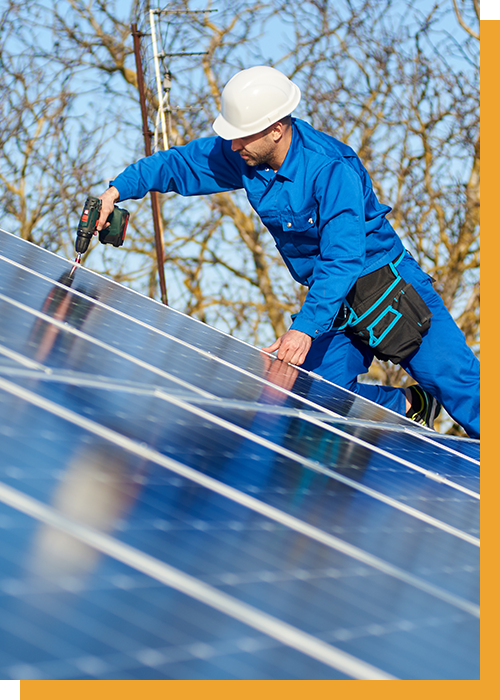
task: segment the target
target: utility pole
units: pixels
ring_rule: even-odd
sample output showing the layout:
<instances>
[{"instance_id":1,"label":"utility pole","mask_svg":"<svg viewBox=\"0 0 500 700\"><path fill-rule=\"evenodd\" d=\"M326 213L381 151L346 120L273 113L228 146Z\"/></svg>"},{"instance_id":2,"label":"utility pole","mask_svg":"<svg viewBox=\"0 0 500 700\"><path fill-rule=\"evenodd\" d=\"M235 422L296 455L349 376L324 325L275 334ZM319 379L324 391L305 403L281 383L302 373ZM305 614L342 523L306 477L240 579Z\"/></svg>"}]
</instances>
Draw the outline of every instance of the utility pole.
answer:
<instances>
[{"instance_id":1,"label":"utility pole","mask_svg":"<svg viewBox=\"0 0 500 700\"><path fill-rule=\"evenodd\" d=\"M152 209L157 263L162 303L168 305L166 284L164 266L164 246L159 203L158 192L150 192ZM140 51L140 37L143 35L138 31L136 23L132 23L131 27L134 43L134 51L136 63L138 87L140 100L143 128L143 132L146 156L152 156L150 131L149 131L147 114L144 81Z\"/></svg>"}]
</instances>

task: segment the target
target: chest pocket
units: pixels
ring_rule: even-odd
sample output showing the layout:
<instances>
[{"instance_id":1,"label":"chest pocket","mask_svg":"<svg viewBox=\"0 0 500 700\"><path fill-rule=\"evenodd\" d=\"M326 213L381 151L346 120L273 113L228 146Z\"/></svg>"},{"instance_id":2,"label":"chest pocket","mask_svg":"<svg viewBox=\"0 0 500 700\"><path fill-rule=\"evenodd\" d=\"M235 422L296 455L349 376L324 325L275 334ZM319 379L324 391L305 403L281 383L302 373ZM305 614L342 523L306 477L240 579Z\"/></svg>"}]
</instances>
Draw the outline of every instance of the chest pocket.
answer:
<instances>
[{"instance_id":1,"label":"chest pocket","mask_svg":"<svg viewBox=\"0 0 500 700\"><path fill-rule=\"evenodd\" d=\"M285 212L281 215L281 227L283 232L284 248L288 254L297 256L299 254L304 255L315 255L319 253L319 237L317 227L317 211L309 209L299 213Z\"/></svg>"}]
</instances>

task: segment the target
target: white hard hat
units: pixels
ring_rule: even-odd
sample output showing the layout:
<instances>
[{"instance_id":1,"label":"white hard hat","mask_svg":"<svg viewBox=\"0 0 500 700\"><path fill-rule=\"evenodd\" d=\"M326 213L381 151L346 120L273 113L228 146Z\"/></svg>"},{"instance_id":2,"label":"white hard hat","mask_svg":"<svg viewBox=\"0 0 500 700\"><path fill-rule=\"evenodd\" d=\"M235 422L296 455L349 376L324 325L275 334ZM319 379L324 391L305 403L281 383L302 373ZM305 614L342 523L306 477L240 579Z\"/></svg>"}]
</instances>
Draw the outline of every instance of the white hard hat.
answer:
<instances>
[{"instance_id":1,"label":"white hard hat","mask_svg":"<svg viewBox=\"0 0 500 700\"><path fill-rule=\"evenodd\" d=\"M301 97L300 89L282 73L276 69L266 66L257 66L239 72L229 80L221 95L221 112L214 122L213 127L216 133L224 139L231 140L255 134L265 129L280 119L290 114L297 106Z\"/></svg>"}]
</instances>

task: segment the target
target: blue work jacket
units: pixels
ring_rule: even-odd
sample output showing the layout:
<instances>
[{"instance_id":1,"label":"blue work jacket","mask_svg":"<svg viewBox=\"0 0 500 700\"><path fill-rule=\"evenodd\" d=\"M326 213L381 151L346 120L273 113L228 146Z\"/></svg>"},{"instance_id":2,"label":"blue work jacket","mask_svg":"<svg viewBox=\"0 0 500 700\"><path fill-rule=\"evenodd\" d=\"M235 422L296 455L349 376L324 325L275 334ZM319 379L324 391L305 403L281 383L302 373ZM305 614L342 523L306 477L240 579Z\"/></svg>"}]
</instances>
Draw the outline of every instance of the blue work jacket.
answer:
<instances>
[{"instance_id":1,"label":"blue work jacket","mask_svg":"<svg viewBox=\"0 0 500 700\"><path fill-rule=\"evenodd\" d=\"M314 338L329 330L346 295L358 278L394 260L404 250L401 241L385 217L391 208L379 203L375 195L367 172L354 151L334 138L316 130L302 120L292 119L292 141L284 162L276 173L265 165L249 167L238 153L231 151L231 142L215 137L197 139L183 146L161 151L130 166L110 183L117 188L121 200L142 198L148 191L176 192L182 195L207 194L244 188L250 203L274 238L277 247L294 279L309 288L304 304L294 318L291 328L304 332Z\"/></svg>"}]
</instances>

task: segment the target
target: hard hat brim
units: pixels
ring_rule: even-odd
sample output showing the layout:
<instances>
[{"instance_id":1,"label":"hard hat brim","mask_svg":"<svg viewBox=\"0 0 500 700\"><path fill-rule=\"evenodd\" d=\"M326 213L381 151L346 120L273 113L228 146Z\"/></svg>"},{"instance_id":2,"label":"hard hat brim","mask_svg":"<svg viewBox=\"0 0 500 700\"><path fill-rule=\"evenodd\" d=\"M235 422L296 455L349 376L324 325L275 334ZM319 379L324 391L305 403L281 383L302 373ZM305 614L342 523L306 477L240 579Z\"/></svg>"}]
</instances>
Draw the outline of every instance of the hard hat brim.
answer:
<instances>
[{"instance_id":1,"label":"hard hat brim","mask_svg":"<svg viewBox=\"0 0 500 700\"><path fill-rule=\"evenodd\" d=\"M263 129L258 129L254 131L238 128L230 124L220 113L213 123L213 128L217 135L226 140L231 140L259 133Z\"/></svg>"}]
</instances>

